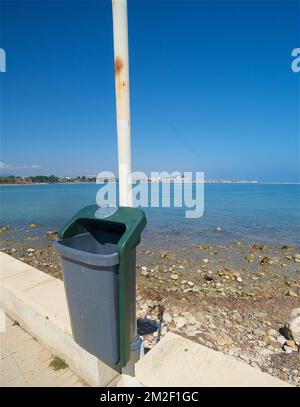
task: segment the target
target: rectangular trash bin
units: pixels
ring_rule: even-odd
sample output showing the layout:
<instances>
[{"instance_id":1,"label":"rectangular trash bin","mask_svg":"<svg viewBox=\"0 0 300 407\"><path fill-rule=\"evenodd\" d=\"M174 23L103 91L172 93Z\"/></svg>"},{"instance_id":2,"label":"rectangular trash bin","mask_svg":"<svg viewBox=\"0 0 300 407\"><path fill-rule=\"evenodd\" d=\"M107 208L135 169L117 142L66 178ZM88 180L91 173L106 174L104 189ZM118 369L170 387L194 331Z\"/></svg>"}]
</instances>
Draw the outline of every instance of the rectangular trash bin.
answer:
<instances>
[{"instance_id":1,"label":"rectangular trash bin","mask_svg":"<svg viewBox=\"0 0 300 407\"><path fill-rule=\"evenodd\" d=\"M91 354L108 363L124 367L129 360L130 348L130 339L133 335L136 317L135 310L135 271L136 247L140 240L140 234L146 224L146 218L141 210L134 208L116 208L113 212L104 210L96 205L90 205L79 211L62 229L59 233L59 238L56 242L56 247L60 256L73 336L76 342Z\"/></svg>"},{"instance_id":2,"label":"rectangular trash bin","mask_svg":"<svg viewBox=\"0 0 300 407\"><path fill-rule=\"evenodd\" d=\"M102 244L103 234L97 238L97 234L85 233L55 243L61 257L61 261L73 335L76 342L95 356L111 363L117 363L119 359L118 333L118 272L119 256L117 252L115 243ZM106 235L106 241L110 239Z\"/></svg>"}]
</instances>

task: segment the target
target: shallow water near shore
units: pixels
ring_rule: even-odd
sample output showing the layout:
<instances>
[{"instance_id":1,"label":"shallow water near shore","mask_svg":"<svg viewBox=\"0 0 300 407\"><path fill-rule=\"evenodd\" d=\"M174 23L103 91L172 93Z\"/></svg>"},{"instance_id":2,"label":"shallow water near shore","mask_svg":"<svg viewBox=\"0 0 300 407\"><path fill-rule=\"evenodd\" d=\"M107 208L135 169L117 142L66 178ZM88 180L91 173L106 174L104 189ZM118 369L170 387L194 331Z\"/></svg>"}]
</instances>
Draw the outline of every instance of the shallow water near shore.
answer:
<instances>
[{"instance_id":1,"label":"shallow water near shore","mask_svg":"<svg viewBox=\"0 0 300 407\"><path fill-rule=\"evenodd\" d=\"M198 219L185 219L185 208L144 208L148 223L143 235L144 239L159 247L171 247L181 242L208 242L220 244L227 244L236 240L251 242L259 241L278 246L287 244L300 247L300 184L205 184L204 207L204 215ZM0 186L1 202L1 225L9 224L15 231L15 238L19 238L23 233L26 237L26 227L32 223L38 224L39 228L35 232L43 237L48 230L58 230L78 210L82 207L89 204L95 204L96 194L100 186L96 184L49 184L45 185L30 185ZM222 233L215 233L218 226L222 228Z\"/></svg>"}]
</instances>

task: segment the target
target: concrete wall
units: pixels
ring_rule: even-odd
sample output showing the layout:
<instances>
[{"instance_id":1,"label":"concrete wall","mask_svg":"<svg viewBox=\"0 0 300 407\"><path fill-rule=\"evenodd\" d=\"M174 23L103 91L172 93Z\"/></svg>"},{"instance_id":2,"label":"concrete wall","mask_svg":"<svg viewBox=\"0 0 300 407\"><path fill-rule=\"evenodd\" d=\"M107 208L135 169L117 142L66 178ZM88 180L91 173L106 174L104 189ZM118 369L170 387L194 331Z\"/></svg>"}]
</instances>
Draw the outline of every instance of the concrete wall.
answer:
<instances>
[{"instance_id":1,"label":"concrete wall","mask_svg":"<svg viewBox=\"0 0 300 407\"><path fill-rule=\"evenodd\" d=\"M136 379L145 386L151 386L158 387L162 386L171 387L247 387L284 387L290 385L246 364L224 354L213 350L194 342L173 333L169 333L158 344L137 363L136 368Z\"/></svg>"}]
</instances>

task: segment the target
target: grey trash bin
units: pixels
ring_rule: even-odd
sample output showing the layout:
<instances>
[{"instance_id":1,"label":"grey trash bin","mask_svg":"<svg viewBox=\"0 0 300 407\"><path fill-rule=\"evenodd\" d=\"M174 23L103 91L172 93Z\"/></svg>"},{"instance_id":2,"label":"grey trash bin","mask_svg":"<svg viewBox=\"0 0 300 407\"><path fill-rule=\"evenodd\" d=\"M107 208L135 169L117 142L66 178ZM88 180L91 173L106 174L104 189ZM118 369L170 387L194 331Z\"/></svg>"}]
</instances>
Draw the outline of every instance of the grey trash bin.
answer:
<instances>
[{"instance_id":1,"label":"grey trash bin","mask_svg":"<svg viewBox=\"0 0 300 407\"><path fill-rule=\"evenodd\" d=\"M136 248L140 241L140 235L146 224L145 214L138 208L121 207L117 208L100 208L96 205L90 205L83 208L73 216L59 232L59 238L56 242L56 247L61 259L63 276L71 323L73 336L76 342L87 351L108 363L116 365L121 368L129 362L131 341L135 333L136 317L135 293L136 287Z\"/></svg>"},{"instance_id":2,"label":"grey trash bin","mask_svg":"<svg viewBox=\"0 0 300 407\"><path fill-rule=\"evenodd\" d=\"M56 247L61 257L64 282L73 334L76 342L91 353L101 359L110 363L117 363L119 359L119 331L118 320L119 316L118 295L118 275L119 255L116 248L118 237L113 233L97 230L71 237L56 242Z\"/></svg>"}]
</instances>

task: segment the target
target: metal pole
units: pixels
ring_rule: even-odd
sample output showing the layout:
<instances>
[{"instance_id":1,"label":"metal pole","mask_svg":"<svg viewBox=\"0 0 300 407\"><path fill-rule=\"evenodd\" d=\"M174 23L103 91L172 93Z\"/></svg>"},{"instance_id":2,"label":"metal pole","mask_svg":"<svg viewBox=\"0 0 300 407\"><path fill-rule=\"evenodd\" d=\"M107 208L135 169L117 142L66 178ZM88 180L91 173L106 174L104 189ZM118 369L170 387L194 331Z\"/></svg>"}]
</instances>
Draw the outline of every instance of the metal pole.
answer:
<instances>
[{"instance_id":1,"label":"metal pole","mask_svg":"<svg viewBox=\"0 0 300 407\"><path fill-rule=\"evenodd\" d=\"M130 121L130 98L129 75L128 35L127 10L127 0L112 0L113 20L114 46L115 78L116 105L117 119L118 149L119 181L119 196L120 206L132 206L132 189L131 166L131 144ZM139 359L143 351L143 344L137 332L136 319L136 281L134 276L131 289L131 340L130 359L127 365L122 371L123 373L131 376L135 375L134 365Z\"/></svg>"},{"instance_id":2,"label":"metal pole","mask_svg":"<svg viewBox=\"0 0 300 407\"><path fill-rule=\"evenodd\" d=\"M127 14L127 0L112 0L113 18L114 50L115 72L115 83L116 101L117 123L118 147L119 183L119 196L120 206L132 206L131 173L131 145L130 122L130 100L129 77L128 35Z\"/></svg>"}]
</instances>

